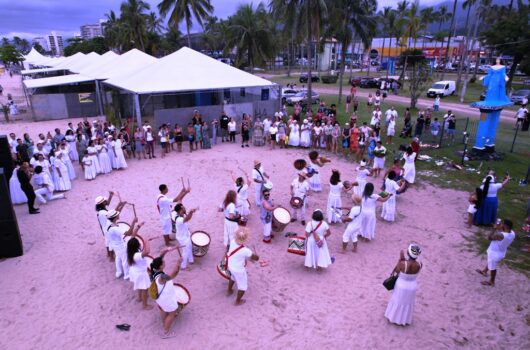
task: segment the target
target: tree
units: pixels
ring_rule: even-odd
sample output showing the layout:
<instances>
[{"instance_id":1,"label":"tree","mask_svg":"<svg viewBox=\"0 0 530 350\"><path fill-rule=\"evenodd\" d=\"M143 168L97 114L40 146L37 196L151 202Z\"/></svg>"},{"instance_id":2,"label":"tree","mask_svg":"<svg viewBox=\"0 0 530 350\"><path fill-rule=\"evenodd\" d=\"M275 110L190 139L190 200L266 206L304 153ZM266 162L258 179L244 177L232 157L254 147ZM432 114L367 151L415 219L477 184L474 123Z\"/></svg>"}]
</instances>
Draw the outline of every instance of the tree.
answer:
<instances>
[{"instance_id":1,"label":"tree","mask_svg":"<svg viewBox=\"0 0 530 350\"><path fill-rule=\"evenodd\" d=\"M440 7L438 11L435 14L436 21L438 22L438 30L436 34L435 35L441 43L438 58L438 62L441 62L444 42L445 41L446 31L442 31L442 25L452 18L452 13L448 12L447 8L445 5Z\"/></svg>"},{"instance_id":2,"label":"tree","mask_svg":"<svg viewBox=\"0 0 530 350\"><path fill-rule=\"evenodd\" d=\"M530 53L530 28L528 24L530 16L530 5L521 0L517 0L517 11L507 11L509 7L503 6L504 10L496 21L489 23L491 27L483 32L480 37L483 42L496 50L496 51L505 55L509 55L513 57L512 64L508 74L509 80L506 86L510 91L513 78L518 64L529 57Z\"/></svg>"},{"instance_id":3,"label":"tree","mask_svg":"<svg viewBox=\"0 0 530 350\"><path fill-rule=\"evenodd\" d=\"M66 41L70 44L64 48L64 56L70 56L78 52L83 52L81 53L87 54L91 52L95 52L99 54L103 54L109 50L105 38L101 37L95 37L95 38L84 40L80 38L71 38Z\"/></svg>"},{"instance_id":4,"label":"tree","mask_svg":"<svg viewBox=\"0 0 530 350\"><path fill-rule=\"evenodd\" d=\"M236 48L236 66L241 67L248 66L252 72L254 67L264 64L266 60L274 57L276 52L274 44L273 33L271 26L270 19L264 6L261 2L255 11L252 4L240 5L235 14L228 19L228 28L229 34L227 46Z\"/></svg>"},{"instance_id":5,"label":"tree","mask_svg":"<svg viewBox=\"0 0 530 350\"><path fill-rule=\"evenodd\" d=\"M410 96L410 107L414 109L421 94L425 87L429 84L430 80L429 74L430 72L429 66L422 50L416 49L408 49L401 53L400 63L404 65L406 61L410 72L409 86Z\"/></svg>"},{"instance_id":6,"label":"tree","mask_svg":"<svg viewBox=\"0 0 530 350\"><path fill-rule=\"evenodd\" d=\"M162 17L166 17L171 12L168 25L177 30L180 23L184 20L186 23L188 45L191 49L190 30L192 26L192 18L193 16L201 27L203 26L203 20L213 13L213 7L211 4L210 0L162 0L158 5L159 12Z\"/></svg>"},{"instance_id":7,"label":"tree","mask_svg":"<svg viewBox=\"0 0 530 350\"><path fill-rule=\"evenodd\" d=\"M176 51L181 47L179 43L180 43L182 37L181 33L177 28L177 30L171 28L162 36L160 44L160 50L162 55L167 55L172 53Z\"/></svg>"},{"instance_id":8,"label":"tree","mask_svg":"<svg viewBox=\"0 0 530 350\"><path fill-rule=\"evenodd\" d=\"M478 29L479 25L483 23L486 18L489 17L491 10L491 6L492 0L480 0L480 3L475 15L476 19L473 37L475 42L478 38ZM476 62L474 72L473 70L473 75L470 81L475 83L476 77L478 73L478 69L480 60L480 51L479 49L475 62ZM474 42L471 46L474 47Z\"/></svg>"},{"instance_id":9,"label":"tree","mask_svg":"<svg viewBox=\"0 0 530 350\"><path fill-rule=\"evenodd\" d=\"M105 14L106 20L104 27L104 36L108 47L112 48L116 50L121 53L123 45L122 44L123 34L121 30L121 23L119 19L120 18L116 16L115 12L111 10L108 14Z\"/></svg>"},{"instance_id":10,"label":"tree","mask_svg":"<svg viewBox=\"0 0 530 350\"><path fill-rule=\"evenodd\" d=\"M445 70L445 68L448 62L448 57L451 40L455 25L456 11L457 4L457 0L454 0L453 7L453 16L451 16L451 21L448 38L446 49L444 57L444 64L442 70L441 76L441 80L444 80Z\"/></svg>"},{"instance_id":11,"label":"tree","mask_svg":"<svg viewBox=\"0 0 530 350\"><path fill-rule=\"evenodd\" d=\"M459 62L458 69L456 85L456 91L461 93L462 72L464 68L464 63L467 62L466 69L466 81L467 79L467 73L469 64L468 57L468 51L469 41L471 33L470 32L471 26L469 25L469 21L471 10L474 6L477 0L465 0L462 5L463 9L467 9L465 31L466 35L465 39L464 48L463 52L461 53L461 57ZM461 99L462 103L464 97L462 94Z\"/></svg>"},{"instance_id":12,"label":"tree","mask_svg":"<svg viewBox=\"0 0 530 350\"><path fill-rule=\"evenodd\" d=\"M14 45L8 44L3 44L0 48L0 61L1 61L7 64L17 64L25 60L24 56L22 54Z\"/></svg>"},{"instance_id":13,"label":"tree","mask_svg":"<svg viewBox=\"0 0 530 350\"><path fill-rule=\"evenodd\" d=\"M33 46L34 49L38 52L42 54L45 54L46 52L42 46L37 42L35 42Z\"/></svg>"},{"instance_id":14,"label":"tree","mask_svg":"<svg viewBox=\"0 0 530 350\"><path fill-rule=\"evenodd\" d=\"M122 26L120 29L124 31L123 34L135 46L145 52L145 44L147 33L147 16L146 11L150 10L150 5L142 0L127 0L121 3L120 9L121 13L120 19Z\"/></svg>"}]
</instances>

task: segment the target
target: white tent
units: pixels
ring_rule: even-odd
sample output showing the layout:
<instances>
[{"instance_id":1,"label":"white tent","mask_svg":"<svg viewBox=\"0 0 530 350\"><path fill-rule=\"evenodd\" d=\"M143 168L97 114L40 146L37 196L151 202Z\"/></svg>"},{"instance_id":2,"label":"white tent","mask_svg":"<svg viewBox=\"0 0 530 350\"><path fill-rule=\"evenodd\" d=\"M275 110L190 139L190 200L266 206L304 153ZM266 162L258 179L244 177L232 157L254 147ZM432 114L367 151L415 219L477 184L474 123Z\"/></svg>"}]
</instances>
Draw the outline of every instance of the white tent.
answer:
<instances>
[{"instance_id":1,"label":"white tent","mask_svg":"<svg viewBox=\"0 0 530 350\"><path fill-rule=\"evenodd\" d=\"M243 87L262 87L275 85L274 83L228 65L189 48L184 47L177 51L160 59L134 74L120 75L108 79L104 83L138 94L149 94L169 92L209 90Z\"/></svg>"},{"instance_id":2,"label":"white tent","mask_svg":"<svg viewBox=\"0 0 530 350\"><path fill-rule=\"evenodd\" d=\"M138 71L158 61L158 59L143 52L137 49L133 49L106 63L107 64L92 68L89 67L85 70L81 70L82 74L90 75L99 80L103 80L116 77L133 75Z\"/></svg>"},{"instance_id":3,"label":"white tent","mask_svg":"<svg viewBox=\"0 0 530 350\"><path fill-rule=\"evenodd\" d=\"M47 60L51 57L47 57L41 54L33 47L32 48L28 54L24 56L25 60L28 64L37 65L41 65L42 62Z\"/></svg>"},{"instance_id":4,"label":"white tent","mask_svg":"<svg viewBox=\"0 0 530 350\"><path fill-rule=\"evenodd\" d=\"M85 65L70 70L74 72L92 76L91 72L99 70L103 67L107 67L110 63L119 58L121 56L111 51L109 51L99 57L99 59L93 60L91 63L90 61Z\"/></svg>"},{"instance_id":5,"label":"white tent","mask_svg":"<svg viewBox=\"0 0 530 350\"><path fill-rule=\"evenodd\" d=\"M28 79L23 81L25 86L29 89L45 87L71 84L85 82L94 81L93 77L86 76L79 74L70 74L72 75L67 75L51 77L36 79Z\"/></svg>"}]
</instances>

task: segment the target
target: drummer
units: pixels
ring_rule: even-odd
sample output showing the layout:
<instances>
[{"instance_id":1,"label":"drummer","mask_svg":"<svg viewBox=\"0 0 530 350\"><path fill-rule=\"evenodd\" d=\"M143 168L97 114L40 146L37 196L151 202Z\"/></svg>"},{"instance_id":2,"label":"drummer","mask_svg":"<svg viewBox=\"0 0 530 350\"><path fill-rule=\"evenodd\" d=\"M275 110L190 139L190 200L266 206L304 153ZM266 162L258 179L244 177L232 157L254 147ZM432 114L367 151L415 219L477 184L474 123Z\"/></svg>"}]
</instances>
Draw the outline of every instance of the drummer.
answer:
<instances>
[{"instance_id":1,"label":"drummer","mask_svg":"<svg viewBox=\"0 0 530 350\"><path fill-rule=\"evenodd\" d=\"M187 268L188 263L193 264L194 261L192 249L191 234L187 224L192 218L194 213L199 209L197 208L192 209L188 212L186 212L186 209L183 204L179 203L175 205L174 210L177 214L175 221L176 234L176 238L178 243L181 247L184 246L182 250L182 258L183 258L181 266L182 270Z\"/></svg>"},{"instance_id":2,"label":"drummer","mask_svg":"<svg viewBox=\"0 0 530 350\"><path fill-rule=\"evenodd\" d=\"M238 290L235 305L241 305L246 302L242 298L246 291L248 286L247 279L247 275L245 267L247 258L254 261L259 261L259 256L254 253L248 248L245 245L249 238L249 230L241 227L236 231L234 240L231 241L229 249L226 255L227 267L231 274L231 278L229 281L228 286L227 295L231 295L233 292L233 287L236 282Z\"/></svg>"},{"instance_id":3,"label":"drummer","mask_svg":"<svg viewBox=\"0 0 530 350\"><path fill-rule=\"evenodd\" d=\"M251 184L251 181L247 173L245 173L246 183L242 177L238 177L236 180L232 172L231 173L232 178L236 185L237 201L236 207L237 211L241 216L246 218L250 214L250 210L248 198L248 189Z\"/></svg>"},{"instance_id":4,"label":"drummer","mask_svg":"<svg viewBox=\"0 0 530 350\"><path fill-rule=\"evenodd\" d=\"M111 225L106 216L108 212L107 206L109 206L115 192L109 191L109 197L100 196L96 197L95 202L95 209L97 213L98 223L99 221L100 228L105 239L105 243L107 250L107 256L111 262L114 260L114 255L112 249L110 248L106 233L108 227ZM120 212L123 208L127 202L119 202L115 209L116 211Z\"/></svg>"},{"instance_id":5,"label":"drummer","mask_svg":"<svg viewBox=\"0 0 530 350\"><path fill-rule=\"evenodd\" d=\"M160 308L164 331L160 334L163 339L177 336L176 332L170 332L170 329L180 310L177 300L177 291L174 285L171 281L176 277L180 270L180 266L183 259L179 257L172 271L168 274L164 273L165 264L164 259L164 255L177 247L171 247L173 248L168 248L158 257L154 259L150 265L152 274L151 280L154 280L157 286L157 292L159 295L156 302Z\"/></svg>"},{"instance_id":6,"label":"drummer","mask_svg":"<svg viewBox=\"0 0 530 350\"><path fill-rule=\"evenodd\" d=\"M252 177L254 182L255 190L255 202L258 209L261 205L262 199L262 190L263 190L262 186L266 183L269 178L268 174L266 174L263 168L260 160L254 160L254 167L252 173Z\"/></svg>"},{"instance_id":7,"label":"drummer","mask_svg":"<svg viewBox=\"0 0 530 350\"><path fill-rule=\"evenodd\" d=\"M160 220L162 227L163 235L166 246L171 246L171 240L170 235L172 231L171 207L172 203L181 203L183 199L191 190L190 186L187 190L184 186L178 195L172 199L166 196L169 191L168 186L162 183L159 187L160 194L157 198L157 207L160 214Z\"/></svg>"},{"instance_id":8,"label":"drummer","mask_svg":"<svg viewBox=\"0 0 530 350\"><path fill-rule=\"evenodd\" d=\"M114 251L115 255L116 278L120 278L123 274L124 279L129 279L129 269L127 259L126 245L123 237L132 235L136 237L138 230L143 226L144 222L136 226L137 220L136 216L128 229L117 225L120 213L120 211L112 210L107 213L107 218L110 222L107 232L110 248Z\"/></svg>"},{"instance_id":9,"label":"drummer","mask_svg":"<svg viewBox=\"0 0 530 350\"><path fill-rule=\"evenodd\" d=\"M306 224L305 219L305 213L307 205L307 197L309 193L310 186L307 180L307 173L304 171L298 171L298 178L294 179L291 185L291 196L300 198L302 201L301 207L297 208L293 208L294 213L291 222L297 221L298 212L300 212L301 224L304 225Z\"/></svg>"},{"instance_id":10,"label":"drummer","mask_svg":"<svg viewBox=\"0 0 530 350\"><path fill-rule=\"evenodd\" d=\"M273 204L273 200L270 197L270 193L273 186L266 184L262 192L263 198L260 209L260 218L262 222L263 226L263 242L269 244L274 236L271 232L272 230L272 218L274 209L278 208L278 206Z\"/></svg>"},{"instance_id":11,"label":"drummer","mask_svg":"<svg viewBox=\"0 0 530 350\"><path fill-rule=\"evenodd\" d=\"M230 243L233 239L236 231L238 227L239 217L236 207L237 199L237 193L233 190L229 190L226 195L224 200L220 208L224 215L224 228L223 243L227 250L229 249Z\"/></svg>"},{"instance_id":12,"label":"drummer","mask_svg":"<svg viewBox=\"0 0 530 350\"><path fill-rule=\"evenodd\" d=\"M343 242L342 244L343 252L346 251L348 244L351 238L353 245L352 251L355 252L357 251L357 247L358 237L360 235L361 223L362 219L361 214L361 207L360 205L362 201L361 197L353 194L352 198L354 205L349 212L348 217L343 217L342 220L343 222L347 222L348 224L345 231L343 235Z\"/></svg>"}]
</instances>

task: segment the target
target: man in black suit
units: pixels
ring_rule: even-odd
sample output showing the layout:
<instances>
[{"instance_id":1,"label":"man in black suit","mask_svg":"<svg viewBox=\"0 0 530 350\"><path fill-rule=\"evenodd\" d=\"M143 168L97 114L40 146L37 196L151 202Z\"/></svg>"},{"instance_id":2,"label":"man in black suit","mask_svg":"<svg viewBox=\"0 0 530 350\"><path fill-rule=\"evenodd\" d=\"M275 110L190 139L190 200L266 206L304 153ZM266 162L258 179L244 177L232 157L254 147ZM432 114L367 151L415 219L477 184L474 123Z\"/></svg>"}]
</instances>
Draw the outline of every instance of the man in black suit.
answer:
<instances>
[{"instance_id":1,"label":"man in black suit","mask_svg":"<svg viewBox=\"0 0 530 350\"><path fill-rule=\"evenodd\" d=\"M30 214L38 214L39 210L33 206L36 198L33 187L30 182L31 176L27 174L30 173L29 165L27 162L23 162L19 169L17 171L17 177L20 183L22 191L26 194L28 200L27 202Z\"/></svg>"}]
</instances>

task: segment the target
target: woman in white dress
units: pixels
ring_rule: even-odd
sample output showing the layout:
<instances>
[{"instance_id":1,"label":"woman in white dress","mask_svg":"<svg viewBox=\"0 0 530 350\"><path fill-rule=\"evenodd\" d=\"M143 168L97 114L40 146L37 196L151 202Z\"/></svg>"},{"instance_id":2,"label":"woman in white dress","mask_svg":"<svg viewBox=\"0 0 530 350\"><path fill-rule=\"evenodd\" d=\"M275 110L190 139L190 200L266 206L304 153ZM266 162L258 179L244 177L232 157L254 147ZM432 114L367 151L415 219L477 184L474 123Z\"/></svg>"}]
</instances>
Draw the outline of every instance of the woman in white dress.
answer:
<instances>
[{"instance_id":1,"label":"woman in white dress","mask_svg":"<svg viewBox=\"0 0 530 350\"><path fill-rule=\"evenodd\" d=\"M381 141L377 141L376 146L373 151L374 157L374 163L373 167L374 177L378 177L380 173L381 169L385 168L386 153L387 149L383 146Z\"/></svg>"},{"instance_id":2,"label":"woman in white dress","mask_svg":"<svg viewBox=\"0 0 530 350\"><path fill-rule=\"evenodd\" d=\"M360 162L360 166L355 170L357 170L356 181L357 185L354 188L354 194L360 197L362 197L367 181L367 176L371 176L372 175L371 171L366 168L366 162L364 159Z\"/></svg>"},{"instance_id":3,"label":"woman in white dress","mask_svg":"<svg viewBox=\"0 0 530 350\"><path fill-rule=\"evenodd\" d=\"M96 178L97 174L96 169L91 157L88 154L88 150L86 150L82 159L83 166L85 178L87 180L92 180Z\"/></svg>"},{"instance_id":4,"label":"woman in white dress","mask_svg":"<svg viewBox=\"0 0 530 350\"><path fill-rule=\"evenodd\" d=\"M22 191L20 183L17 176L17 170L20 168L17 166L14 170L11 177L9 182L10 194L12 204L22 204L27 202L27 197L23 191Z\"/></svg>"},{"instance_id":5,"label":"woman in white dress","mask_svg":"<svg viewBox=\"0 0 530 350\"><path fill-rule=\"evenodd\" d=\"M407 249L407 259L403 251L400 252L400 259L392 273L397 273L398 277L393 290L392 295L385 312L385 317L392 323L405 326L412 323L417 286L417 278L422 266L417 260L421 253L421 247L413 242Z\"/></svg>"},{"instance_id":6,"label":"woman in white dress","mask_svg":"<svg viewBox=\"0 0 530 350\"><path fill-rule=\"evenodd\" d=\"M396 209L396 192L403 190L405 186L405 182L402 182L401 186L394 180L397 176L394 170L391 170L388 174L385 180L385 192L386 192L392 195L382 206L381 218L386 221L390 221L391 222L395 221Z\"/></svg>"},{"instance_id":7,"label":"woman in white dress","mask_svg":"<svg viewBox=\"0 0 530 350\"><path fill-rule=\"evenodd\" d=\"M55 158L53 162L55 169L57 177L56 187L55 187L57 191L67 191L72 189L70 178L68 173L68 169L65 163L62 159L63 155L62 151L57 151L55 154Z\"/></svg>"},{"instance_id":8,"label":"woman in white dress","mask_svg":"<svg viewBox=\"0 0 530 350\"><path fill-rule=\"evenodd\" d=\"M403 177L409 184L413 184L415 180L415 162L416 154L417 153L413 152L412 147L409 146L406 151L406 153L402 156L405 161L403 168L404 169L404 173Z\"/></svg>"},{"instance_id":9,"label":"woman in white dress","mask_svg":"<svg viewBox=\"0 0 530 350\"><path fill-rule=\"evenodd\" d=\"M66 142L62 142L60 148L61 153L62 151L62 160L66 166L68 171L68 175L70 179L70 180L74 180L76 177L75 170L69 155L71 153L69 149L69 147Z\"/></svg>"},{"instance_id":10,"label":"woman in white dress","mask_svg":"<svg viewBox=\"0 0 530 350\"><path fill-rule=\"evenodd\" d=\"M69 153L69 158L73 161L79 161L79 156L77 151L76 138L72 130L68 130L65 135L65 139L68 144L69 148L68 147Z\"/></svg>"},{"instance_id":11,"label":"woman in white dress","mask_svg":"<svg viewBox=\"0 0 530 350\"><path fill-rule=\"evenodd\" d=\"M332 224L341 222L342 204L341 198L341 194L344 190L345 193L347 190L344 186L340 178L340 172L333 168L332 173L330 180L330 191L328 196L327 207L327 214L326 216L328 223Z\"/></svg>"},{"instance_id":12,"label":"woman in white dress","mask_svg":"<svg viewBox=\"0 0 530 350\"><path fill-rule=\"evenodd\" d=\"M366 242L375 238L376 214L376 202L386 202L389 198L393 196L391 194L384 198L376 194L373 194L374 190L374 185L371 183L367 183L364 190L362 198L362 210L361 231L361 235Z\"/></svg>"},{"instance_id":13,"label":"woman in white dress","mask_svg":"<svg viewBox=\"0 0 530 350\"><path fill-rule=\"evenodd\" d=\"M143 240L143 250L141 247L139 239L137 236L133 236L127 243L127 260L129 267L129 276L130 280L133 284L133 290L138 290L138 297L137 301L142 302L143 310L149 310L153 308L153 306L148 304L148 290L151 282L148 270L148 261L146 258L150 252L149 244L148 240ZM137 226L141 227L142 223Z\"/></svg>"},{"instance_id":14,"label":"woman in white dress","mask_svg":"<svg viewBox=\"0 0 530 350\"><path fill-rule=\"evenodd\" d=\"M92 164L96 171L96 174L100 174L101 170L99 162L97 153L98 153L96 148L94 138L93 139L89 141L87 149L88 153L88 158L91 160Z\"/></svg>"},{"instance_id":15,"label":"woman in white dress","mask_svg":"<svg viewBox=\"0 0 530 350\"><path fill-rule=\"evenodd\" d=\"M289 143L288 141L289 146L297 147L300 146L300 126L299 126L297 121L295 120L290 124Z\"/></svg>"},{"instance_id":16,"label":"woman in white dress","mask_svg":"<svg viewBox=\"0 0 530 350\"><path fill-rule=\"evenodd\" d=\"M41 166L43 170L43 172L47 173L50 178L52 178L51 165L49 161L45 158L43 154L39 153L37 156L37 160L31 162L31 166L32 164L33 168L36 168L36 166Z\"/></svg>"},{"instance_id":17,"label":"woman in white dress","mask_svg":"<svg viewBox=\"0 0 530 350\"><path fill-rule=\"evenodd\" d=\"M309 167L314 170L313 171L313 175L310 177L309 182L312 191L317 192L323 191L322 190L320 174L321 168L323 164L319 159L319 154L315 151L311 151L309 154Z\"/></svg>"},{"instance_id":18,"label":"woman in white dress","mask_svg":"<svg viewBox=\"0 0 530 350\"><path fill-rule=\"evenodd\" d=\"M108 155L108 148L103 139L99 139L99 144L95 146L98 152L98 158L102 173L107 174L111 172L112 171L112 167L109 156Z\"/></svg>"},{"instance_id":19,"label":"woman in white dress","mask_svg":"<svg viewBox=\"0 0 530 350\"><path fill-rule=\"evenodd\" d=\"M127 168L127 164L125 158L122 148L124 144L123 135L119 134L118 138L113 144L113 149L116 156L116 168L119 169L123 169Z\"/></svg>"},{"instance_id":20,"label":"woman in white dress","mask_svg":"<svg viewBox=\"0 0 530 350\"><path fill-rule=\"evenodd\" d=\"M229 250L230 243L233 239L236 232L238 228L238 214L236 209L237 199L237 195L235 191L231 190L228 191L222 204L221 210L223 211L224 217L224 230L223 243Z\"/></svg>"},{"instance_id":21,"label":"woman in white dress","mask_svg":"<svg viewBox=\"0 0 530 350\"><path fill-rule=\"evenodd\" d=\"M113 138L110 134L105 140L105 144L107 148L107 151L108 155L111 165L112 169L116 169L117 168L116 163L116 156L114 152L113 144L114 144Z\"/></svg>"},{"instance_id":22,"label":"woman in white dress","mask_svg":"<svg viewBox=\"0 0 530 350\"><path fill-rule=\"evenodd\" d=\"M236 209L237 213L238 213L243 217L247 217L250 213L250 205L248 199L248 191L249 187L252 183L247 173L245 173L246 183L242 177L235 178L232 172L231 173L232 178L236 186L235 190L237 194Z\"/></svg>"},{"instance_id":23,"label":"woman in white dress","mask_svg":"<svg viewBox=\"0 0 530 350\"><path fill-rule=\"evenodd\" d=\"M301 132L300 141L300 146L306 148L310 147L311 143L311 129L308 123L308 119L304 119L302 124L300 128Z\"/></svg>"},{"instance_id":24,"label":"woman in white dress","mask_svg":"<svg viewBox=\"0 0 530 350\"><path fill-rule=\"evenodd\" d=\"M305 266L309 268L316 268L317 270L321 268L327 268L332 262L327 244L326 239L331 233L328 225L324 220L323 212L317 209L313 212L311 221L306 226L306 245Z\"/></svg>"}]
</instances>

